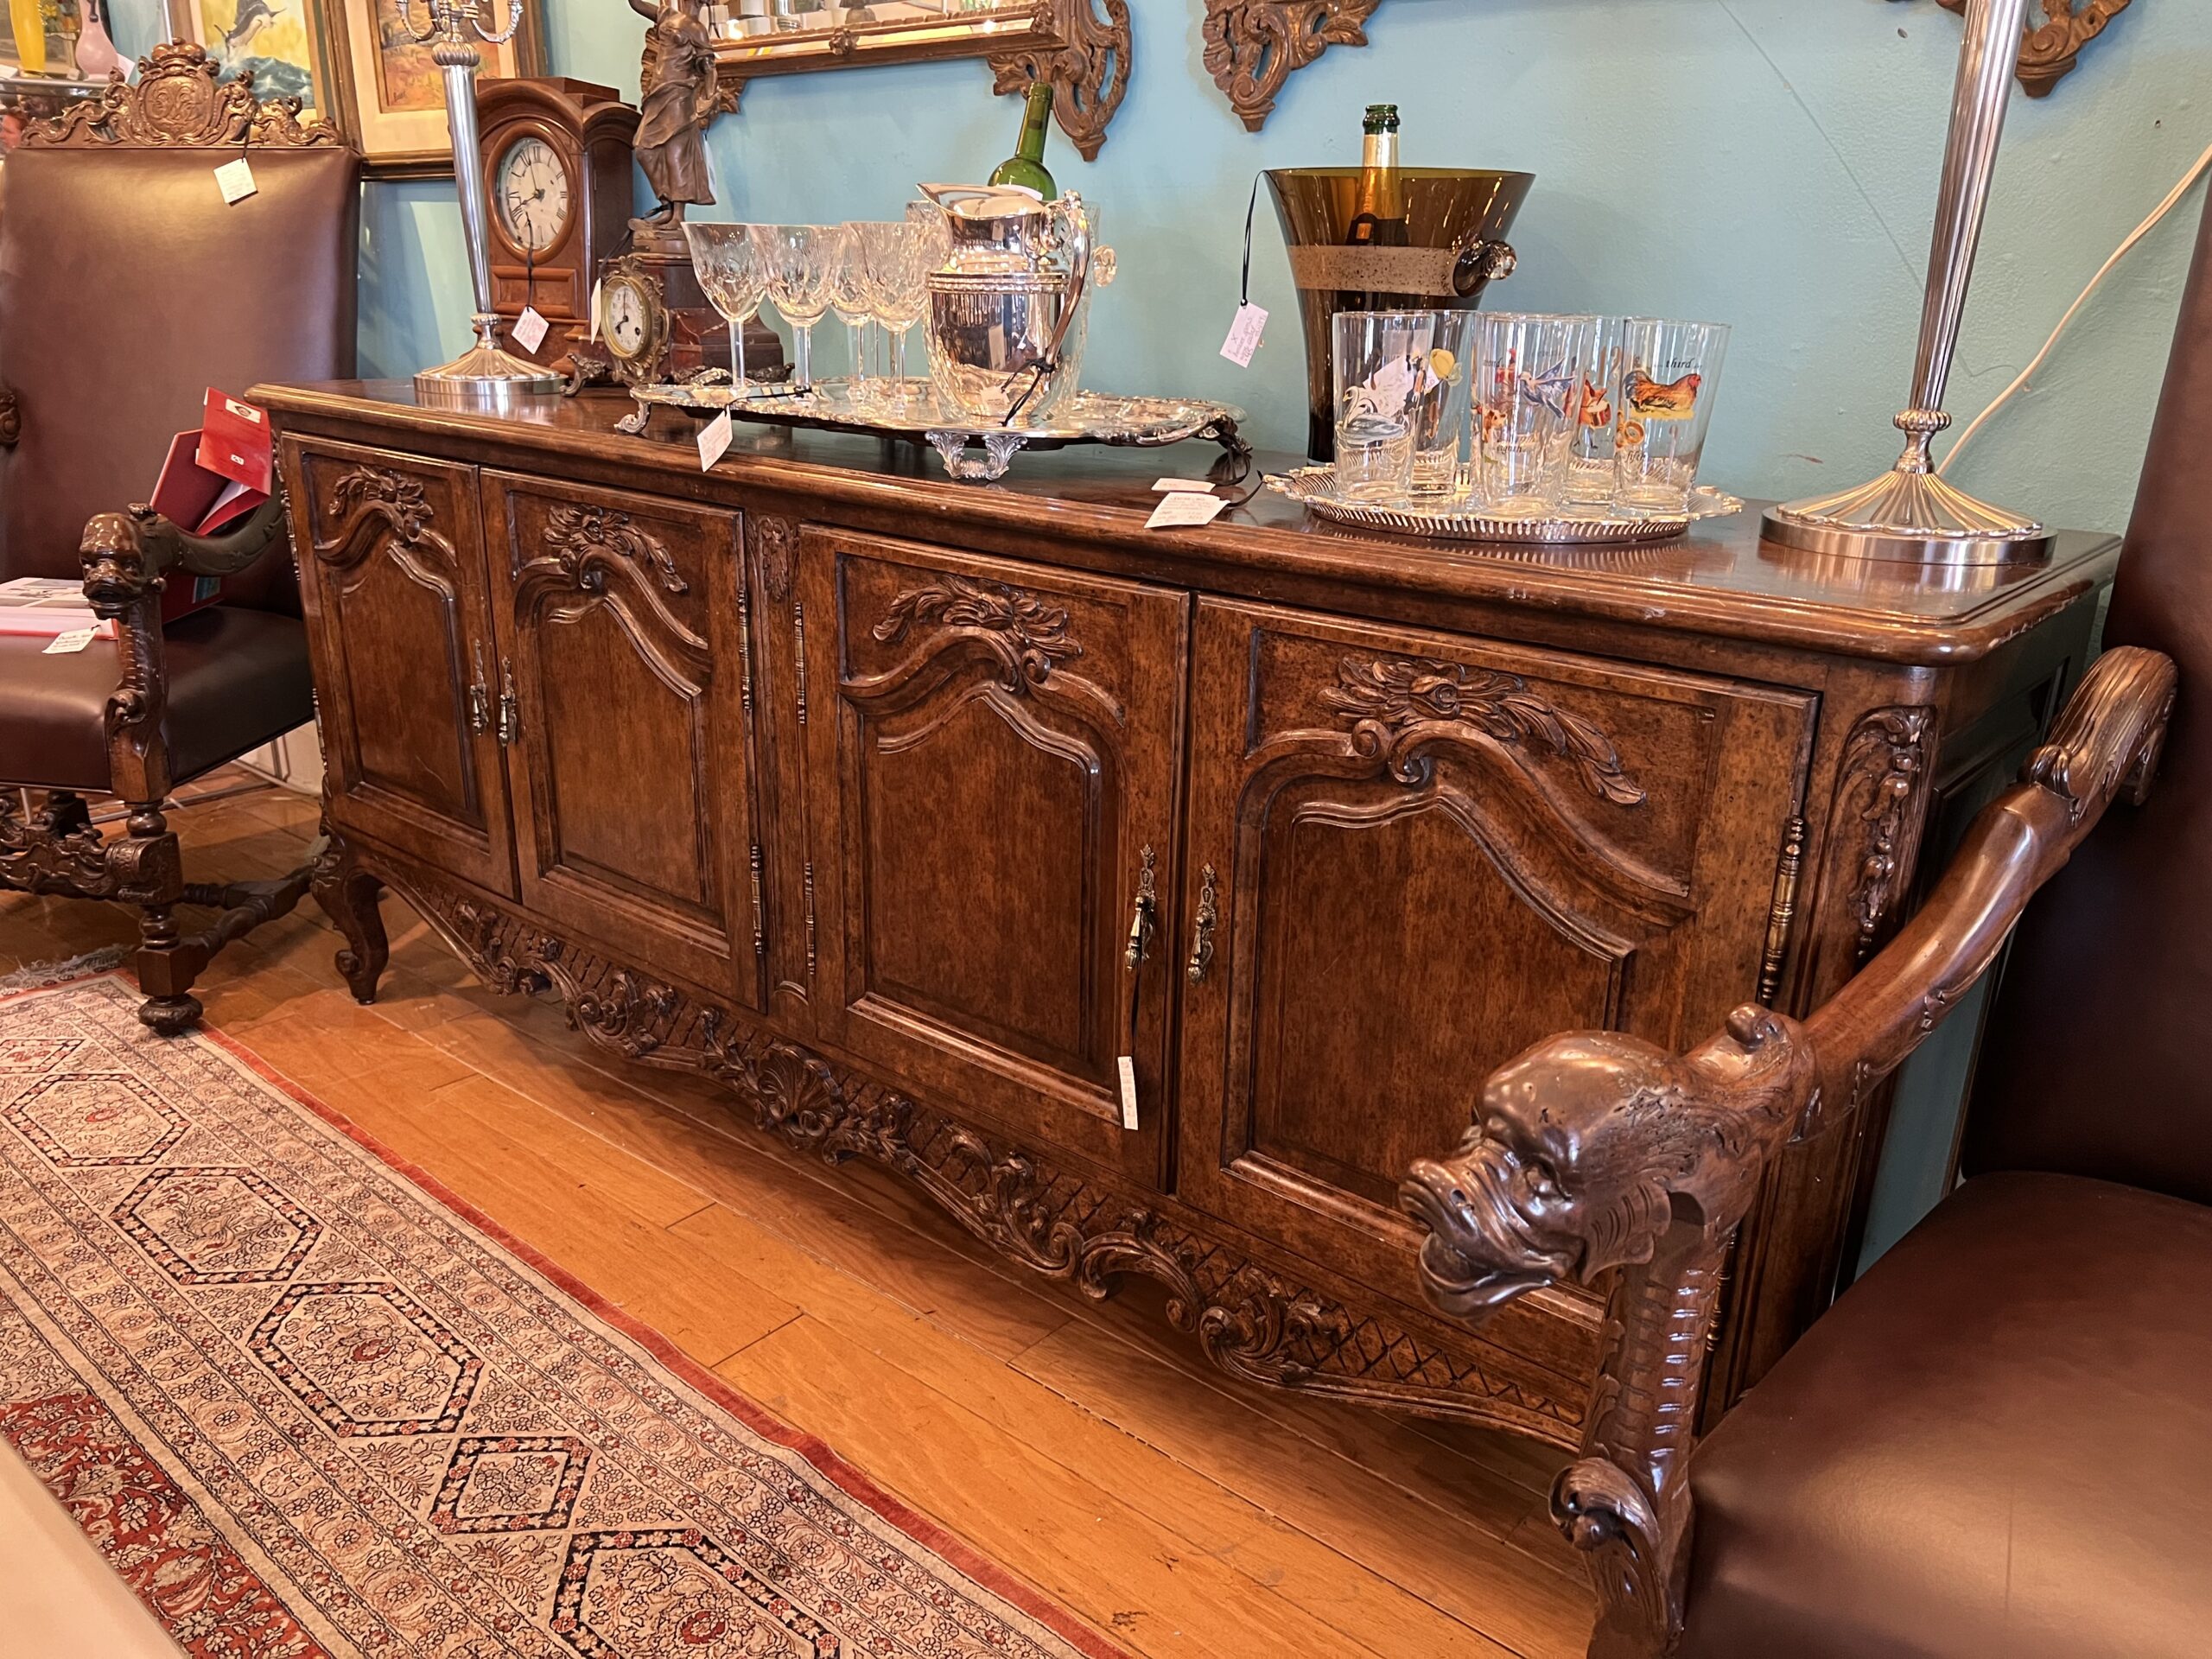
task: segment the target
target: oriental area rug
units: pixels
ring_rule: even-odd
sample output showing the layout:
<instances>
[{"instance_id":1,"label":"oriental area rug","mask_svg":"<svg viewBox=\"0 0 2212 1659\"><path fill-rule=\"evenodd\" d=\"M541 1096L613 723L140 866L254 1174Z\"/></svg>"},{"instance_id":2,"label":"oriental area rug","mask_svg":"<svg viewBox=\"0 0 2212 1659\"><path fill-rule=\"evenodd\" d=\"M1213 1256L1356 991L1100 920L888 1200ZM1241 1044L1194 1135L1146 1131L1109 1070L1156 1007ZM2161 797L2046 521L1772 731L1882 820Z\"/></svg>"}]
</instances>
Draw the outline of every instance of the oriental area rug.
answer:
<instances>
[{"instance_id":1,"label":"oriental area rug","mask_svg":"<svg viewBox=\"0 0 2212 1659\"><path fill-rule=\"evenodd\" d=\"M620 1313L215 1033L162 1040L137 1025L136 989L112 974L0 999L0 1433L187 1651L210 1659L410 1655L427 1659L1117 1659L1119 1650Z\"/></svg>"}]
</instances>

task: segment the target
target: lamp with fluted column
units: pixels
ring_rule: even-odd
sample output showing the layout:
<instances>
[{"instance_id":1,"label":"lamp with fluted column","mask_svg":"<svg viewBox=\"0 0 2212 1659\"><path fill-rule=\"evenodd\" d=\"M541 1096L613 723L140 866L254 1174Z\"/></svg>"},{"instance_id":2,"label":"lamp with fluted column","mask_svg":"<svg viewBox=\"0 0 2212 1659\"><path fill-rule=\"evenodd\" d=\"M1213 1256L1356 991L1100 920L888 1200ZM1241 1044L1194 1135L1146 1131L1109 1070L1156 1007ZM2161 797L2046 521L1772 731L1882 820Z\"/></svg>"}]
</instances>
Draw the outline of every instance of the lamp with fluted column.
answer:
<instances>
[{"instance_id":1,"label":"lamp with fluted column","mask_svg":"<svg viewBox=\"0 0 2212 1659\"><path fill-rule=\"evenodd\" d=\"M481 60L473 36L495 47L511 41L521 23L524 0L507 0L508 21L503 32L484 26L478 0L426 0L430 22L419 31L413 22L410 0L397 0L401 23L417 44L435 41L431 55L442 78L474 303L472 322L477 342L452 362L420 372L413 378L417 397L423 402L502 410L526 397L557 391L561 377L500 346L490 276L486 200L474 83Z\"/></svg>"},{"instance_id":2,"label":"lamp with fluted column","mask_svg":"<svg viewBox=\"0 0 2212 1659\"><path fill-rule=\"evenodd\" d=\"M1894 420L1907 439L1902 456L1888 474L1850 491L1771 508L1764 516L1764 534L1770 541L1825 554L1925 564L1982 565L2039 558L2047 553L2054 538L2036 519L1969 497L1936 475L1930 451L1933 440L1951 423L1942 406L1980 236L2022 33L2026 0L1969 0L1939 194L1910 405Z\"/></svg>"}]
</instances>

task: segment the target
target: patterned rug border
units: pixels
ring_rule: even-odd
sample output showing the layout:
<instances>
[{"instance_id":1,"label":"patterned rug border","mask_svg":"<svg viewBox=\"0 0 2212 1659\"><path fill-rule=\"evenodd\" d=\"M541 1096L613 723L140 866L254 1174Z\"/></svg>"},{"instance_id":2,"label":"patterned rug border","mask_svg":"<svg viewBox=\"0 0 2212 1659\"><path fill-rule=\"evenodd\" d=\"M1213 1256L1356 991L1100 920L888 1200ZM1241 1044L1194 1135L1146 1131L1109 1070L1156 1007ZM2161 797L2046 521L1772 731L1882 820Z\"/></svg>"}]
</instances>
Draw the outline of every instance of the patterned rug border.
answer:
<instances>
[{"instance_id":1,"label":"patterned rug border","mask_svg":"<svg viewBox=\"0 0 2212 1659\"><path fill-rule=\"evenodd\" d=\"M816 1435L793 1427L740 1392L658 1332L613 1303L496 1220L282 1072L237 1037L204 1021L195 1034L205 1038L270 1086L374 1156L384 1165L643 1349L685 1382L759 1435L797 1454L838 1488L912 1539L1052 1631L1090 1659L1138 1659L960 1537L905 1503ZM90 970L65 979L0 994L0 1006L107 977L133 984L127 968Z\"/></svg>"}]
</instances>

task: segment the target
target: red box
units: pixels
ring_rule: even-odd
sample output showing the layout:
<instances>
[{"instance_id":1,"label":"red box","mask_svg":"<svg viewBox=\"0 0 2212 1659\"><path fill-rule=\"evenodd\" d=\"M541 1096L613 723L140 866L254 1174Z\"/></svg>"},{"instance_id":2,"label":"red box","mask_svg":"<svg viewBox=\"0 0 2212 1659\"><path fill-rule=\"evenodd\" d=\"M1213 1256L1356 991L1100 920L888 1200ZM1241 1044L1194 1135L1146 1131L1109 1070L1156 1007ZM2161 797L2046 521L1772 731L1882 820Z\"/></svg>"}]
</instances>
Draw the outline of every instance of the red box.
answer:
<instances>
[{"instance_id":1,"label":"red box","mask_svg":"<svg viewBox=\"0 0 2212 1659\"><path fill-rule=\"evenodd\" d=\"M270 429L265 412L212 387L206 393L202 424L195 459L200 467L257 492L265 500L271 492L273 476Z\"/></svg>"}]
</instances>

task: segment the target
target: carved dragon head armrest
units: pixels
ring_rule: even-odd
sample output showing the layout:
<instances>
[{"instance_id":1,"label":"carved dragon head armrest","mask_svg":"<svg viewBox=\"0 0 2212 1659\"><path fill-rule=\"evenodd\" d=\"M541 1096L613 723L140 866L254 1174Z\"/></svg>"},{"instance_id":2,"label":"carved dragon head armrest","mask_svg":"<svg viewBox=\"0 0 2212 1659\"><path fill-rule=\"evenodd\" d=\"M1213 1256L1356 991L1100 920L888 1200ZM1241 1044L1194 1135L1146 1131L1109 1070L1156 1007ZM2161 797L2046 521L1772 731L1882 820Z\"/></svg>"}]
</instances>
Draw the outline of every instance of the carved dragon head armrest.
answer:
<instances>
[{"instance_id":1,"label":"carved dragon head armrest","mask_svg":"<svg viewBox=\"0 0 2212 1659\"><path fill-rule=\"evenodd\" d=\"M1678 1223L1723 1241L1748 1209L1764 1160L1787 1141L1816 1082L1809 1052L1795 1022L1752 1004L1735 1010L1721 1033L1681 1057L1623 1033L1573 1033L1541 1043L1491 1076L1484 1084L1475 1124L1450 1159L1417 1160L1402 1190L1402 1206L1430 1230L1420 1262L1425 1290L1436 1306L1478 1320L1521 1294L1561 1281L1589 1282L1606 1269L1651 1259Z\"/></svg>"},{"instance_id":2,"label":"carved dragon head armrest","mask_svg":"<svg viewBox=\"0 0 2212 1659\"><path fill-rule=\"evenodd\" d=\"M1721 1267L1765 1166L1791 1141L1847 1119L1866 1093L1933 1031L1993 959L2036 889L2058 870L2116 796L2140 802L2147 792L2175 696L2176 669L2160 652L2121 647L2098 659L2015 786L1980 813L1926 905L1880 954L1802 1024L1753 1005L1736 1009L1719 1034L1679 1057L1621 1033L1574 1033L1540 1043L1486 1079L1473 1126L1452 1156L1416 1161L1402 1188L1402 1207L1427 1230L1419 1270L1428 1300L1448 1313L1478 1321L1518 1295L1616 1270L1582 1457L1554 1483L1552 1511L1572 1543L1587 1553L1602 1609L1592 1654L1663 1654L1680 1630L1691 1517L1687 1475Z\"/></svg>"},{"instance_id":3,"label":"carved dragon head armrest","mask_svg":"<svg viewBox=\"0 0 2212 1659\"><path fill-rule=\"evenodd\" d=\"M148 505L136 503L125 512L97 513L87 524L79 545L87 600L99 615L119 615L135 602L153 594L168 571L180 569L194 575L226 576L242 572L274 546L286 543L284 497L281 490L228 530L212 537L192 535Z\"/></svg>"}]
</instances>

